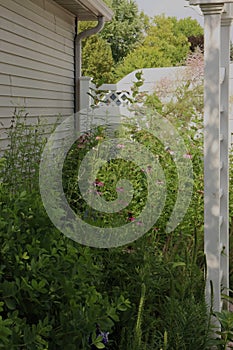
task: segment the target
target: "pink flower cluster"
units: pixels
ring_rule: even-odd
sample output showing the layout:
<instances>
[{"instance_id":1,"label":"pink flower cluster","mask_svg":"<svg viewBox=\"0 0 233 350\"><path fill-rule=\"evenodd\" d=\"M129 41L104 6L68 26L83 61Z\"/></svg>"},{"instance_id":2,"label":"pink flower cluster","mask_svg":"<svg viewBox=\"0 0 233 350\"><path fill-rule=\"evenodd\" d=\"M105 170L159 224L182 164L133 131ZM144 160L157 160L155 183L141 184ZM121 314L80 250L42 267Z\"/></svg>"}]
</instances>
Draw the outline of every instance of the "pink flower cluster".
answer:
<instances>
[{"instance_id":1,"label":"pink flower cluster","mask_svg":"<svg viewBox=\"0 0 233 350\"><path fill-rule=\"evenodd\" d=\"M93 186L97 186L102 187L104 186L104 183L103 182L98 180L99 179L96 179L93 184L95 185Z\"/></svg>"}]
</instances>

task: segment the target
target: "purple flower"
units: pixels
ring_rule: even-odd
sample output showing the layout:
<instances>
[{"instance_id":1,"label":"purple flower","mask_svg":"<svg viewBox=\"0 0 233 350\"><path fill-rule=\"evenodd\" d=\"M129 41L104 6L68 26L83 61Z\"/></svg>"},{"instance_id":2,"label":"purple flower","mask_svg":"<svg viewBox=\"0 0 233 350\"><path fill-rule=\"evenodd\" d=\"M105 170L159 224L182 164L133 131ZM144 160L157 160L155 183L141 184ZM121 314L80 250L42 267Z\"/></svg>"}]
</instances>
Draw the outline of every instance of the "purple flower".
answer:
<instances>
[{"instance_id":1,"label":"purple flower","mask_svg":"<svg viewBox=\"0 0 233 350\"><path fill-rule=\"evenodd\" d=\"M100 327L97 323L96 328L95 334L96 336L96 340L98 337L102 337L101 341L105 346L108 342L108 338L109 332L105 332L101 331ZM89 341L89 345L91 345L91 349L94 350L98 349L97 348L92 342L93 342L92 338L93 339L91 334L90 333Z\"/></svg>"},{"instance_id":2,"label":"purple flower","mask_svg":"<svg viewBox=\"0 0 233 350\"><path fill-rule=\"evenodd\" d=\"M108 336L109 332L100 332L100 334L98 335L102 336L102 342L105 346L108 342Z\"/></svg>"}]
</instances>

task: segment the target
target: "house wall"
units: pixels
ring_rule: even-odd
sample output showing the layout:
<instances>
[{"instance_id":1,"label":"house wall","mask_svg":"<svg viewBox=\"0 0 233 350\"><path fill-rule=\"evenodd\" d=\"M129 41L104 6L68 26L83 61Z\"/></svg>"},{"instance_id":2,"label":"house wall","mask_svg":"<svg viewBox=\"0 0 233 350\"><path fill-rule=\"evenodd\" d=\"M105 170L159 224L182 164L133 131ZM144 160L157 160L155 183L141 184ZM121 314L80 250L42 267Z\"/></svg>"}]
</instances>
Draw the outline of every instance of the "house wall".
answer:
<instances>
[{"instance_id":1,"label":"house wall","mask_svg":"<svg viewBox=\"0 0 233 350\"><path fill-rule=\"evenodd\" d=\"M20 108L24 107L28 115L29 122L35 122L39 115L42 121L51 124L56 120L58 115L67 116L73 114L74 100L74 51L75 17L70 13L59 6L50 0L0 0L0 123L0 149L3 150L8 144L5 128L9 126L15 107Z\"/></svg>"}]
</instances>

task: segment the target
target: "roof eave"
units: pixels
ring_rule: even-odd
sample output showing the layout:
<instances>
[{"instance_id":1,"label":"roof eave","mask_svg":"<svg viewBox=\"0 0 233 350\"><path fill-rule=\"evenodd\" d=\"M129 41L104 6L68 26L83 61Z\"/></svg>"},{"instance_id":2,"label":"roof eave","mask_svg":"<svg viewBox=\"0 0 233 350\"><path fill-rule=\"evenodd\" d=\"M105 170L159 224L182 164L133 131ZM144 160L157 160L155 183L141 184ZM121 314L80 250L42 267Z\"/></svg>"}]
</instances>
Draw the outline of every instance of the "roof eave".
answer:
<instances>
[{"instance_id":1,"label":"roof eave","mask_svg":"<svg viewBox=\"0 0 233 350\"><path fill-rule=\"evenodd\" d=\"M79 20L83 20L92 21L97 20L98 17L104 17L105 21L111 21L113 14L112 10L101 0L54 0L54 1L67 10L75 15ZM80 10L81 7L81 12Z\"/></svg>"}]
</instances>

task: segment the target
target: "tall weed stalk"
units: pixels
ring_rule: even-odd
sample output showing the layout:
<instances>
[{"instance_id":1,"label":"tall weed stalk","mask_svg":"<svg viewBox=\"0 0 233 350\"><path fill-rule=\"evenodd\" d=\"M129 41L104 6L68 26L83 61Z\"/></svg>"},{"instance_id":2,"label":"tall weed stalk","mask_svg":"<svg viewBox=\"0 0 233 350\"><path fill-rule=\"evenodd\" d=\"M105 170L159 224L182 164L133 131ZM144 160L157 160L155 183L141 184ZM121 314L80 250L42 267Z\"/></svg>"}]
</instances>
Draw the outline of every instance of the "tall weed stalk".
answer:
<instances>
[{"instance_id":1,"label":"tall weed stalk","mask_svg":"<svg viewBox=\"0 0 233 350\"><path fill-rule=\"evenodd\" d=\"M10 126L6 131L9 142L8 148L4 153L4 166L0 174L1 181L5 184L11 193L15 193L20 188L27 190L38 189L38 174L41 155L46 141L45 132L52 132L52 127L48 128L44 122L42 123L39 116L34 124L30 123L28 119L28 113L25 113L24 109L19 110L15 109L14 115L12 117Z\"/></svg>"}]
</instances>

